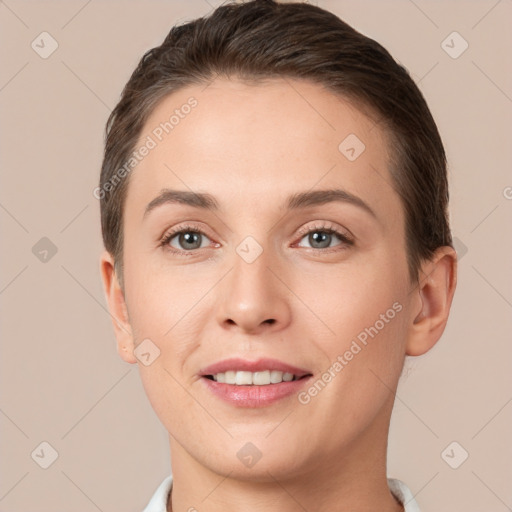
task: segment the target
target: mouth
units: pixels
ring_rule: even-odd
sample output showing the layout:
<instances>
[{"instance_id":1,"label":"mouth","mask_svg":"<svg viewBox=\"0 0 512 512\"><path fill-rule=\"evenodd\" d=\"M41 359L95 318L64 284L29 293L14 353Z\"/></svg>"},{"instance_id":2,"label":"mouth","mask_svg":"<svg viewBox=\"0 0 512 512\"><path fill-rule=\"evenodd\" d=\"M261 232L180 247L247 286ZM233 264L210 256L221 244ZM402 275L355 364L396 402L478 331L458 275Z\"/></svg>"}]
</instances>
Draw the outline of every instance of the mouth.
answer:
<instances>
[{"instance_id":1,"label":"mouth","mask_svg":"<svg viewBox=\"0 0 512 512\"><path fill-rule=\"evenodd\" d=\"M200 373L201 380L205 383L206 389L215 396L237 407L261 407L266 406L297 393L312 376L312 372L272 359L261 359L257 361L249 361L241 359L229 359L212 365L204 369Z\"/></svg>"},{"instance_id":2,"label":"mouth","mask_svg":"<svg viewBox=\"0 0 512 512\"><path fill-rule=\"evenodd\" d=\"M290 382L299 380L306 377L310 374L300 376L292 373L275 370L266 370L255 372L236 370L229 370L229 371L203 376L206 378L217 382L239 386L267 386L273 384L279 384L283 382Z\"/></svg>"}]
</instances>

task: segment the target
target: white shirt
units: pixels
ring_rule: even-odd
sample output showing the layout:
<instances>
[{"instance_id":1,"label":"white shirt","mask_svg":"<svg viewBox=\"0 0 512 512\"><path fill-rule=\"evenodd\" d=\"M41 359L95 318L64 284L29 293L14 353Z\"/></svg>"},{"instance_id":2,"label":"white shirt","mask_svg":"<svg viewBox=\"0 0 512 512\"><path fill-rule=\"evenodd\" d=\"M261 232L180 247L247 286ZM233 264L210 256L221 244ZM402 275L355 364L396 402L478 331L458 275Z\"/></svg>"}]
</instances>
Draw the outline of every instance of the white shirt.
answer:
<instances>
[{"instance_id":1,"label":"white shirt","mask_svg":"<svg viewBox=\"0 0 512 512\"><path fill-rule=\"evenodd\" d=\"M395 496L404 507L406 512L421 512L411 492L404 482L393 478L388 478L388 485L392 494ZM172 487L172 475L170 475L161 483L143 512L166 512L167 499Z\"/></svg>"}]
</instances>

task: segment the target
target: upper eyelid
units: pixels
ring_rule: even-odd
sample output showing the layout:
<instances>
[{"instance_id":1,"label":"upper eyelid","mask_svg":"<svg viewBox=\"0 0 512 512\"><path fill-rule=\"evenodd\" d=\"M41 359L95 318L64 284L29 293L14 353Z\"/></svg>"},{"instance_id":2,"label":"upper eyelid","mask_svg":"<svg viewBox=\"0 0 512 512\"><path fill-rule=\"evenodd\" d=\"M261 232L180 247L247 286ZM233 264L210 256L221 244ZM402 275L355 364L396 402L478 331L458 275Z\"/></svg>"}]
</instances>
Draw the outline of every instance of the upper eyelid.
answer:
<instances>
[{"instance_id":1,"label":"upper eyelid","mask_svg":"<svg viewBox=\"0 0 512 512\"><path fill-rule=\"evenodd\" d=\"M353 241L355 238L351 232L351 231L344 227L336 224L330 221L314 221L316 222L320 222L321 225L307 226L307 225L301 228L297 231L297 235L304 236L316 230L319 231L330 231Z\"/></svg>"},{"instance_id":2,"label":"upper eyelid","mask_svg":"<svg viewBox=\"0 0 512 512\"><path fill-rule=\"evenodd\" d=\"M346 232L350 234L350 231L346 228L342 227L338 227L330 221L313 221L319 223L325 222L325 224L323 225L304 226L295 232L298 235L306 234L316 229L321 230L330 231L328 230L337 231L341 231ZM161 238L165 237L172 234L175 235L188 230L189 231L199 232L202 234L208 235L208 230L196 225L192 222L186 223L182 226L178 226L176 229L172 228L165 231Z\"/></svg>"},{"instance_id":3,"label":"upper eyelid","mask_svg":"<svg viewBox=\"0 0 512 512\"><path fill-rule=\"evenodd\" d=\"M160 242L164 242L173 238L183 232L191 231L199 233L206 236L211 239L211 238L207 231L203 228L198 225L196 226L194 223L190 222L183 225L184 226L179 226L175 229L173 228L166 230L160 238Z\"/></svg>"}]
</instances>

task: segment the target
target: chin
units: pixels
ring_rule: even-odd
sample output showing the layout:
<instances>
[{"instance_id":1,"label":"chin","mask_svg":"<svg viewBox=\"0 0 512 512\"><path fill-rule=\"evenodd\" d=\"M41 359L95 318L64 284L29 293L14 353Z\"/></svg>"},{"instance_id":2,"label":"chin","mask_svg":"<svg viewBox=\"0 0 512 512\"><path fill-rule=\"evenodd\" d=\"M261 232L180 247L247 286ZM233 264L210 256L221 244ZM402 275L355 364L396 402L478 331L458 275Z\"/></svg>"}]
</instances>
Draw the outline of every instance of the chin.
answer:
<instances>
[{"instance_id":1,"label":"chin","mask_svg":"<svg viewBox=\"0 0 512 512\"><path fill-rule=\"evenodd\" d=\"M284 446L282 442L277 446L262 435L261 438L253 437L253 441L239 441L233 440L226 446L222 447L222 451L212 451L207 459L201 462L213 472L223 475L230 475L230 478L242 481L260 482L262 483L286 480L298 476L304 472L303 468L310 467L303 451L304 447L303 443L299 446ZM297 457L300 452L301 456Z\"/></svg>"}]
</instances>

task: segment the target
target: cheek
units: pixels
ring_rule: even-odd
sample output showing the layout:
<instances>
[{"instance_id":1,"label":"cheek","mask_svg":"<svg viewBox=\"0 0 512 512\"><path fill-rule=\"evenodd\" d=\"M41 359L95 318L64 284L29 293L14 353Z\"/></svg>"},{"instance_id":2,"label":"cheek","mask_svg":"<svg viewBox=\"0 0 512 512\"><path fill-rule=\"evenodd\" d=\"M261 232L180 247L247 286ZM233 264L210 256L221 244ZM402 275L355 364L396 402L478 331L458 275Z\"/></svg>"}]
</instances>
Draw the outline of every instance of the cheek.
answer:
<instances>
[{"instance_id":1,"label":"cheek","mask_svg":"<svg viewBox=\"0 0 512 512\"><path fill-rule=\"evenodd\" d=\"M198 304L208 289L208 276L192 271L191 267L166 265L163 257L156 258L147 254L127 253L125 265L125 277L127 297L129 308L133 313L130 317L131 323L142 336L171 339L174 330L179 329L179 325Z\"/></svg>"},{"instance_id":2,"label":"cheek","mask_svg":"<svg viewBox=\"0 0 512 512\"><path fill-rule=\"evenodd\" d=\"M407 275L392 261L392 257L381 256L362 265L355 265L321 276L307 282L303 280L298 294L317 316L309 321L312 341L323 355L321 372L338 363L333 371L336 375L325 396L327 402L347 401L353 404L368 404L368 412L381 406L389 394L389 388L393 388L401 372L404 356L406 336L406 301L409 289ZM357 407L348 407L355 414L367 414Z\"/></svg>"},{"instance_id":3,"label":"cheek","mask_svg":"<svg viewBox=\"0 0 512 512\"><path fill-rule=\"evenodd\" d=\"M311 313L316 313L316 319L311 316L327 339L333 340L333 349L337 348L337 342L342 346L367 328L370 328L376 324L379 331L388 330L397 315L397 310L402 308L404 300L407 295L407 283L402 273L396 271L392 263L387 265L384 259L377 265L368 261L361 265L341 266L335 270L334 266L321 273L317 272L309 277L298 275L293 286L297 294Z\"/></svg>"},{"instance_id":4,"label":"cheek","mask_svg":"<svg viewBox=\"0 0 512 512\"><path fill-rule=\"evenodd\" d=\"M194 400L185 388L189 389L192 384L190 380L190 369L186 367L189 356L194 352L200 342L201 329L195 318L201 310L200 303L202 297L210 287L201 279L192 279L179 271L167 276L155 270L149 270L150 265L133 266L133 271L127 284L127 294L133 310L130 320L135 336L136 345L149 338L156 348L158 356L149 366L139 363L140 376L147 396L155 412L167 429L172 432L179 431L179 426L186 416L183 411L194 410Z\"/></svg>"},{"instance_id":5,"label":"cheek","mask_svg":"<svg viewBox=\"0 0 512 512\"><path fill-rule=\"evenodd\" d=\"M316 378L328 383L324 386L315 379L302 397L302 403L307 403L304 409L304 421L311 417L322 417L326 425L336 426L339 438L356 435L370 424L385 404L389 404L403 365L406 330L406 311L404 297L405 284L400 282L398 276L384 276L380 272L375 274L366 269L365 273L352 273L336 280L325 281L324 293L315 293L314 299L310 294L312 307L329 330L318 321L318 336L311 336L323 357L320 373Z\"/></svg>"}]
</instances>

